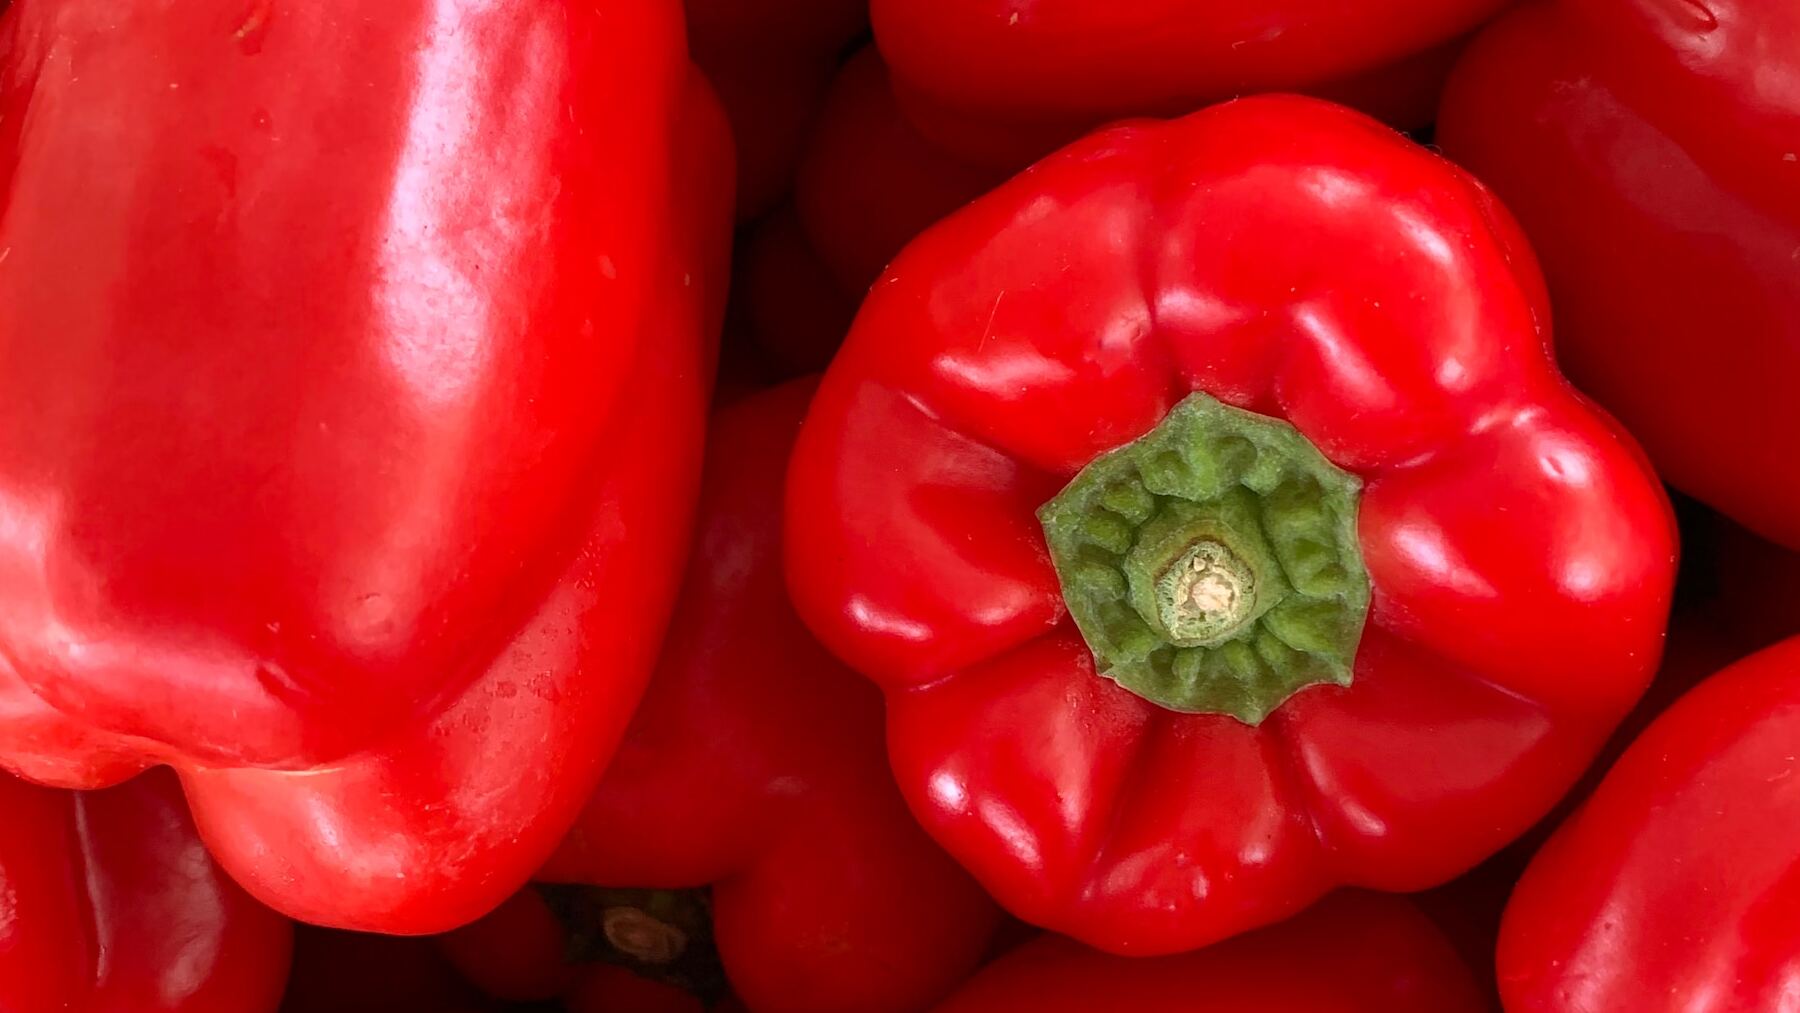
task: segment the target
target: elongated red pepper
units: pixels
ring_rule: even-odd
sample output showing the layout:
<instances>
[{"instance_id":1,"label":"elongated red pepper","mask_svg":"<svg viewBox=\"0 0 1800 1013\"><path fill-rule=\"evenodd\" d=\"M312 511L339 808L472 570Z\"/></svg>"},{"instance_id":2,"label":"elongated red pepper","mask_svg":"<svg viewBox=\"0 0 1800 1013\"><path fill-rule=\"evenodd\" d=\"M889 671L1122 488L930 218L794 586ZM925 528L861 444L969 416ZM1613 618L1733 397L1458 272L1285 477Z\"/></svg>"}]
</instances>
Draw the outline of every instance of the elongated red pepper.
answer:
<instances>
[{"instance_id":1,"label":"elongated red pepper","mask_svg":"<svg viewBox=\"0 0 1800 1013\"><path fill-rule=\"evenodd\" d=\"M1800 855L1800 795L1793 786L1800 727L1800 640L1789 640L1739 662L1703 683L1654 723L1613 767L1592 797L1532 861L1507 908L1496 960L1507 1010L1582 1013L1622 1010L1779 1010L1793 998L1792 968L1800 957L1800 925L1792 916Z\"/></svg>"},{"instance_id":2,"label":"elongated red pepper","mask_svg":"<svg viewBox=\"0 0 1800 1013\"><path fill-rule=\"evenodd\" d=\"M1060 152L915 240L876 285L813 403L790 469L786 551L795 606L825 644L887 691L889 757L908 802L929 830L1015 915L1106 949L1145 955L1188 949L1291 914L1338 883L1411 891L1455 876L1524 830L1565 791L1655 670L1674 575L1675 537L1668 501L1630 438L1576 394L1552 366L1544 291L1516 226L1489 194L1455 167L1358 114L1306 98L1268 97L1233 102L1174 122L1119 125Z\"/></svg>"},{"instance_id":3,"label":"elongated red pepper","mask_svg":"<svg viewBox=\"0 0 1800 1013\"><path fill-rule=\"evenodd\" d=\"M1800 401L1792 394L1800 373L1800 125L1800 4L1753 0L1537 0L1508 15L1481 36L1460 65L1444 98L1438 137L1448 154L1488 180L1518 214L1544 261L1560 317L1559 355L1575 379L1639 435L1666 479L1775 541L1800 549L1800 470L1792 465L1792 435L1800 432Z\"/></svg>"},{"instance_id":4,"label":"elongated red pepper","mask_svg":"<svg viewBox=\"0 0 1800 1013\"><path fill-rule=\"evenodd\" d=\"M1190 954L1137 960L1103 954L1056 936L1045 936L998 959L938 1009L938 1013L1083 1013L1098 1009L1127 1009L1143 1013L1182 1013L1203 1008L1208 1013L1477 1013L1487 1008L1466 966L1427 919L1404 900L1368 894L1344 894L1328 899L1290 921Z\"/></svg>"},{"instance_id":5,"label":"elongated red pepper","mask_svg":"<svg viewBox=\"0 0 1800 1013\"><path fill-rule=\"evenodd\" d=\"M1103 122L1129 116L1181 114L1211 102L1259 91L1303 91L1350 103L1405 129L1429 123L1436 97L1459 47L1457 40L1506 5L1505 0L1257 0L1227 5L1200 0L910 0L871 0L876 41L894 71L902 104L928 137L959 154L1014 169Z\"/></svg>"},{"instance_id":6,"label":"elongated red pepper","mask_svg":"<svg viewBox=\"0 0 1800 1013\"><path fill-rule=\"evenodd\" d=\"M784 464L813 384L803 380L726 406L713 421L695 552L677 608L676 629L617 757L569 838L540 875L554 882L667 888L710 886L711 929L731 987L753 1010L910 1010L941 996L977 964L998 917L993 902L916 826L894 786L881 747L880 694L828 656L797 621L782 591L780 532Z\"/></svg>"},{"instance_id":7,"label":"elongated red pepper","mask_svg":"<svg viewBox=\"0 0 1800 1013\"><path fill-rule=\"evenodd\" d=\"M197 835L173 775L153 771L115 788L83 793L41 788L0 774L0 972L0 1009L15 1013L67 1010L83 1013L254 1013L275 1010L288 976L291 923L250 898L212 863Z\"/></svg>"},{"instance_id":8,"label":"elongated red pepper","mask_svg":"<svg viewBox=\"0 0 1800 1013\"><path fill-rule=\"evenodd\" d=\"M409 0L379 5L195 3L124 8L83 0L23 0L0 23L5 88L0 128L8 195L0 232L0 524L0 764L47 783L95 786L156 762L179 768L202 834L227 870L269 904L312 922L396 932L436 931L471 920L517 888L553 848L588 795L640 694L677 582L693 496L729 216L729 145L721 115L681 59L679 15L650 0L618 0L572 8Z\"/></svg>"}]
</instances>

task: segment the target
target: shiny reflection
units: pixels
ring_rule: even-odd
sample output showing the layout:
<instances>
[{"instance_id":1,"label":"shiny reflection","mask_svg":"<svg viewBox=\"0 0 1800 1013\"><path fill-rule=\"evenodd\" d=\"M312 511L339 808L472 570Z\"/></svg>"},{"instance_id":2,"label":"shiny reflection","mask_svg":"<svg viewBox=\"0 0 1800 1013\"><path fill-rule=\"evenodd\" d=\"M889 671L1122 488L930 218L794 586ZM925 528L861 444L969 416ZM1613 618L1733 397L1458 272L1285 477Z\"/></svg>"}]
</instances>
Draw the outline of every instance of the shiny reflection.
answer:
<instances>
[{"instance_id":1,"label":"shiny reflection","mask_svg":"<svg viewBox=\"0 0 1800 1013\"><path fill-rule=\"evenodd\" d=\"M1409 240L1412 248L1426 257L1435 265L1448 274L1456 273L1461 258L1432 220L1422 217L1416 209L1403 204L1397 204L1389 209L1389 213L1402 234ZM1453 293L1460 286L1450 285L1446 288Z\"/></svg>"},{"instance_id":2,"label":"shiny reflection","mask_svg":"<svg viewBox=\"0 0 1800 1013\"><path fill-rule=\"evenodd\" d=\"M978 819L998 837L1015 863L1024 868L1043 869L1043 858L1038 844L1037 833L1031 823L1006 803L1001 795L992 792L983 794L976 806Z\"/></svg>"},{"instance_id":3,"label":"shiny reflection","mask_svg":"<svg viewBox=\"0 0 1800 1013\"><path fill-rule=\"evenodd\" d=\"M390 335L386 353L396 376L421 403L440 407L469 398L477 381L487 372L492 345L485 335L506 332L501 314L522 308L495 306L489 297L498 276L513 268L526 246L538 240L542 226L534 220L545 198L528 190L530 180L541 179L547 154L542 145L519 142L544 135L538 88L530 79L512 88L504 124L478 119L474 111L491 103L498 58L525 68L532 79L555 73L565 60L542 30L519 35L529 53L497 55L489 51L478 29L482 15L470 15L466 4L439 2L431 10L430 45L419 54L418 75L386 215L376 309L386 320L375 332ZM499 164L508 168L471 177L469 167Z\"/></svg>"},{"instance_id":4,"label":"shiny reflection","mask_svg":"<svg viewBox=\"0 0 1800 1013\"><path fill-rule=\"evenodd\" d=\"M1391 531L1387 539L1406 559L1410 567L1423 577L1427 583L1453 590L1456 595L1467 599L1498 600L1499 596L1497 589L1481 577L1478 571L1459 554L1440 529L1415 522L1402 525Z\"/></svg>"},{"instance_id":5,"label":"shiny reflection","mask_svg":"<svg viewBox=\"0 0 1800 1013\"><path fill-rule=\"evenodd\" d=\"M887 636L913 643L922 643L931 639L931 630L926 625L886 612L864 595L853 595L846 603L846 613L854 628L868 632L876 636Z\"/></svg>"},{"instance_id":6,"label":"shiny reflection","mask_svg":"<svg viewBox=\"0 0 1800 1013\"><path fill-rule=\"evenodd\" d=\"M1303 192L1311 195L1321 207L1341 212L1378 198L1369 181L1355 173L1330 167L1312 167L1297 174L1296 185Z\"/></svg>"},{"instance_id":7,"label":"shiny reflection","mask_svg":"<svg viewBox=\"0 0 1800 1013\"><path fill-rule=\"evenodd\" d=\"M1398 399L1382 370L1366 353L1367 341L1358 336L1346 334L1325 307L1311 303L1303 303L1293 308L1291 316L1296 330L1307 338L1317 350L1320 358L1329 368L1329 377L1335 394L1367 409L1390 408L1398 404Z\"/></svg>"},{"instance_id":8,"label":"shiny reflection","mask_svg":"<svg viewBox=\"0 0 1800 1013\"><path fill-rule=\"evenodd\" d=\"M928 784L928 792L934 808L962 815L968 813L968 794L966 786L950 771L939 771L930 778Z\"/></svg>"}]
</instances>

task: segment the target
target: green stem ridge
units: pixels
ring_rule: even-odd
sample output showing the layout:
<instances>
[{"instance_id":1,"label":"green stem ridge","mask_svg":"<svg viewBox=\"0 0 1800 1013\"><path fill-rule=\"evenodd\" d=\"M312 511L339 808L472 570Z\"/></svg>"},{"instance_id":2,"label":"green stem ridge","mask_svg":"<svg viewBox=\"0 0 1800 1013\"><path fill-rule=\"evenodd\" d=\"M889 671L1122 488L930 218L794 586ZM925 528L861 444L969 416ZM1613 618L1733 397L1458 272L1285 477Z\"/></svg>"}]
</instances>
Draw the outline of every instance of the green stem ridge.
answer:
<instances>
[{"instance_id":1,"label":"green stem ridge","mask_svg":"<svg viewBox=\"0 0 1800 1013\"><path fill-rule=\"evenodd\" d=\"M1289 423L1226 405L1202 392L1182 400L1152 432L1093 461L1038 512L1071 616L1092 652L1098 673L1170 711L1227 714L1254 726L1303 687L1325 683L1348 685L1371 594L1356 529L1361 481L1332 464Z\"/></svg>"}]
</instances>

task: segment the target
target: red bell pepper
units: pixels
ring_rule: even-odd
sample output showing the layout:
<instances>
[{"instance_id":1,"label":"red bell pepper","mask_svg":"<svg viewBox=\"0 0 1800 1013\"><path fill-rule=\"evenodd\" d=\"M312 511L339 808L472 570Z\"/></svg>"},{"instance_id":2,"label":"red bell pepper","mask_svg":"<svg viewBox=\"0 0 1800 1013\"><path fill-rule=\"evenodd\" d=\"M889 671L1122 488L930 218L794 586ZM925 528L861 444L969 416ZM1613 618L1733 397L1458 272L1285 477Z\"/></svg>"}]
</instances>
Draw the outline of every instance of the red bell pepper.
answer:
<instances>
[{"instance_id":1,"label":"red bell pepper","mask_svg":"<svg viewBox=\"0 0 1800 1013\"><path fill-rule=\"evenodd\" d=\"M312 922L398 932L439 931L474 918L519 887L556 844L596 782L647 677L685 552L698 457L729 216L729 143L721 115L682 61L679 16L653 0L615 0L572 8L451 2L117 5L86 0L21 0L0 21L0 156L8 186L0 232L0 532L0 764L40 781L89 787L159 762L179 769L203 837L230 873L273 907Z\"/></svg>"},{"instance_id":2,"label":"red bell pepper","mask_svg":"<svg viewBox=\"0 0 1800 1013\"><path fill-rule=\"evenodd\" d=\"M1800 549L1800 470L1792 465L1792 435L1800 432L1800 272L1800 199L1800 4L1741 0L1562 0L1524 5L1483 34L1460 66L1444 98L1438 137L1449 155L1478 172L1516 210L1543 259L1561 323L1558 353L1574 378L1633 429L1669 482L1778 542Z\"/></svg>"},{"instance_id":3,"label":"red bell pepper","mask_svg":"<svg viewBox=\"0 0 1800 1013\"><path fill-rule=\"evenodd\" d=\"M1462 37L1507 4L1508 0L1265 0L1226 5L1200 0L871 0L876 43L894 70L902 106L930 138L958 154L1014 169L1100 123L1127 116L1173 115L1237 95L1268 91L1303 91L1350 103L1406 129L1427 124Z\"/></svg>"},{"instance_id":4,"label":"red bell pepper","mask_svg":"<svg viewBox=\"0 0 1800 1013\"><path fill-rule=\"evenodd\" d=\"M1789 640L1739 662L1703 683L1654 723L1613 767L1592 797L1532 861L1506 910L1496 959L1507 1010L1600 1013L1622 1010L1768 1011L1787 1008L1793 997L1793 968L1800 957L1800 922L1793 917L1795 884L1800 873L1800 795L1793 787L1800 728L1800 640Z\"/></svg>"},{"instance_id":5,"label":"red bell pepper","mask_svg":"<svg viewBox=\"0 0 1800 1013\"><path fill-rule=\"evenodd\" d=\"M173 776L155 771L113 789L82 793L42 788L0 775L0 979L0 1009L17 1013L75 1009L84 1013L252 1013L275 1010L288 975L291 923L250 898L212 863L196 833Z\"/></svg>"},{"instance_id":6,"label":"red bell pepper","mask_svg":"<svg viewBox=\"0 0 1800 1013\"><path fill-rule=\"evenodd\" d=\"M1467 968L1429 921L1403 899L1366 894L1341 894L1286 922L1191 954L1136 960L1098 953L1064 938L1045 936L998 959L938 1008L936 1013L1080 1013L1100 1009L1132 1010L1136 1013L1185 1013L1203 1008L1208 1013L1479 1013L1487 1008Z\"/></svg>"},{"instance_id":7,"label":"red bell pepper","mask_svg":"<svg viewBox=\"0 0 1800 1013\"><path fill-rule=\"evenodd\" d=\"M1677 603L1660 669L1648 690L1622 721L1582 777L1544 820L1467 874L1412 899L1439 923L1491 992L1493 983L1493 961L1503 909L1529 862L1553 832L1598 787L1607 769L1655 719L1687 692L1726 665L1769 642L1720 625L1718 603L1709 596L1697 602L1691 594ZM1693 542L1683 540L1684 566L1696 556ZM1684 572L1684 591L1693 591L1698 581L1690 582Z\"/></svg>"},{"instance_id":8,"label":"red bell pepper","mask_svg":"<svg viewBox=\"0 0 1800 1013\"><path fill-rule=\"evenodd\" d=\"M567 841L540 875L551 882L668 888L711 886L712 931L731 988L754 1010L914 1010L946 992L979 962L998 915L991 901L915 824L895 788L881 748L882 703L878 693L831 658L801 627L782 591L780 536L784 465L813 384L802 380L728 405L713 420L695 552L677 608L674 632L618 755Z\"/></svg>"},{"instance_id":9,"label":"red bell pepper","mask_svg":"<svg viewBox=\"0 0 1800 1013\"><path fill-rule=\"evenodd\" d=\"M1640 693L1657 663L1674 572L1675 535L1668 501L1630 438L1571 389L1550 362L1545 295L1522 236L1491 195L1448 163L1360 115L1307 98L1269 97L1232 102L1173 122L1119 125L1060 152L915 240L873 290L811 408L790 468L786 541L790 590L800 614L828 647L886 689L890 761L923 824L1015 915L1111 951L1151 954L1185 950L1288 915L1339 883L1413 891L1460 874L1544 815Z\"/></svg>"}]
</instances>

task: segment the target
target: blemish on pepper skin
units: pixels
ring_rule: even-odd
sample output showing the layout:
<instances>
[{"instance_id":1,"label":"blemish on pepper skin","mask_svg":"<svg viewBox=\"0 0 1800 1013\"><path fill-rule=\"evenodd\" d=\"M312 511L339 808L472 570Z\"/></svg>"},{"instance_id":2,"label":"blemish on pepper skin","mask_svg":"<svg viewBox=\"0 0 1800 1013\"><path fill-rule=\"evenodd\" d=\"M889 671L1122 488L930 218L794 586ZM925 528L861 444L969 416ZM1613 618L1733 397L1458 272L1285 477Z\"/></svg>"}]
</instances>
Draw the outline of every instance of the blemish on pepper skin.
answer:
<instances>
[{"instance_id":1,"label":"blemish on pepper skin","mask_svg":"<svg viewBox=\"0 0 1800 1013\"><path fill-rule=\"evenodd\" d=\"M254 0L240 25L233 35L242 50L249 55L254 55L261 51L269 23L272 17L271 0Z\"/></svg>"}]
</instances>

